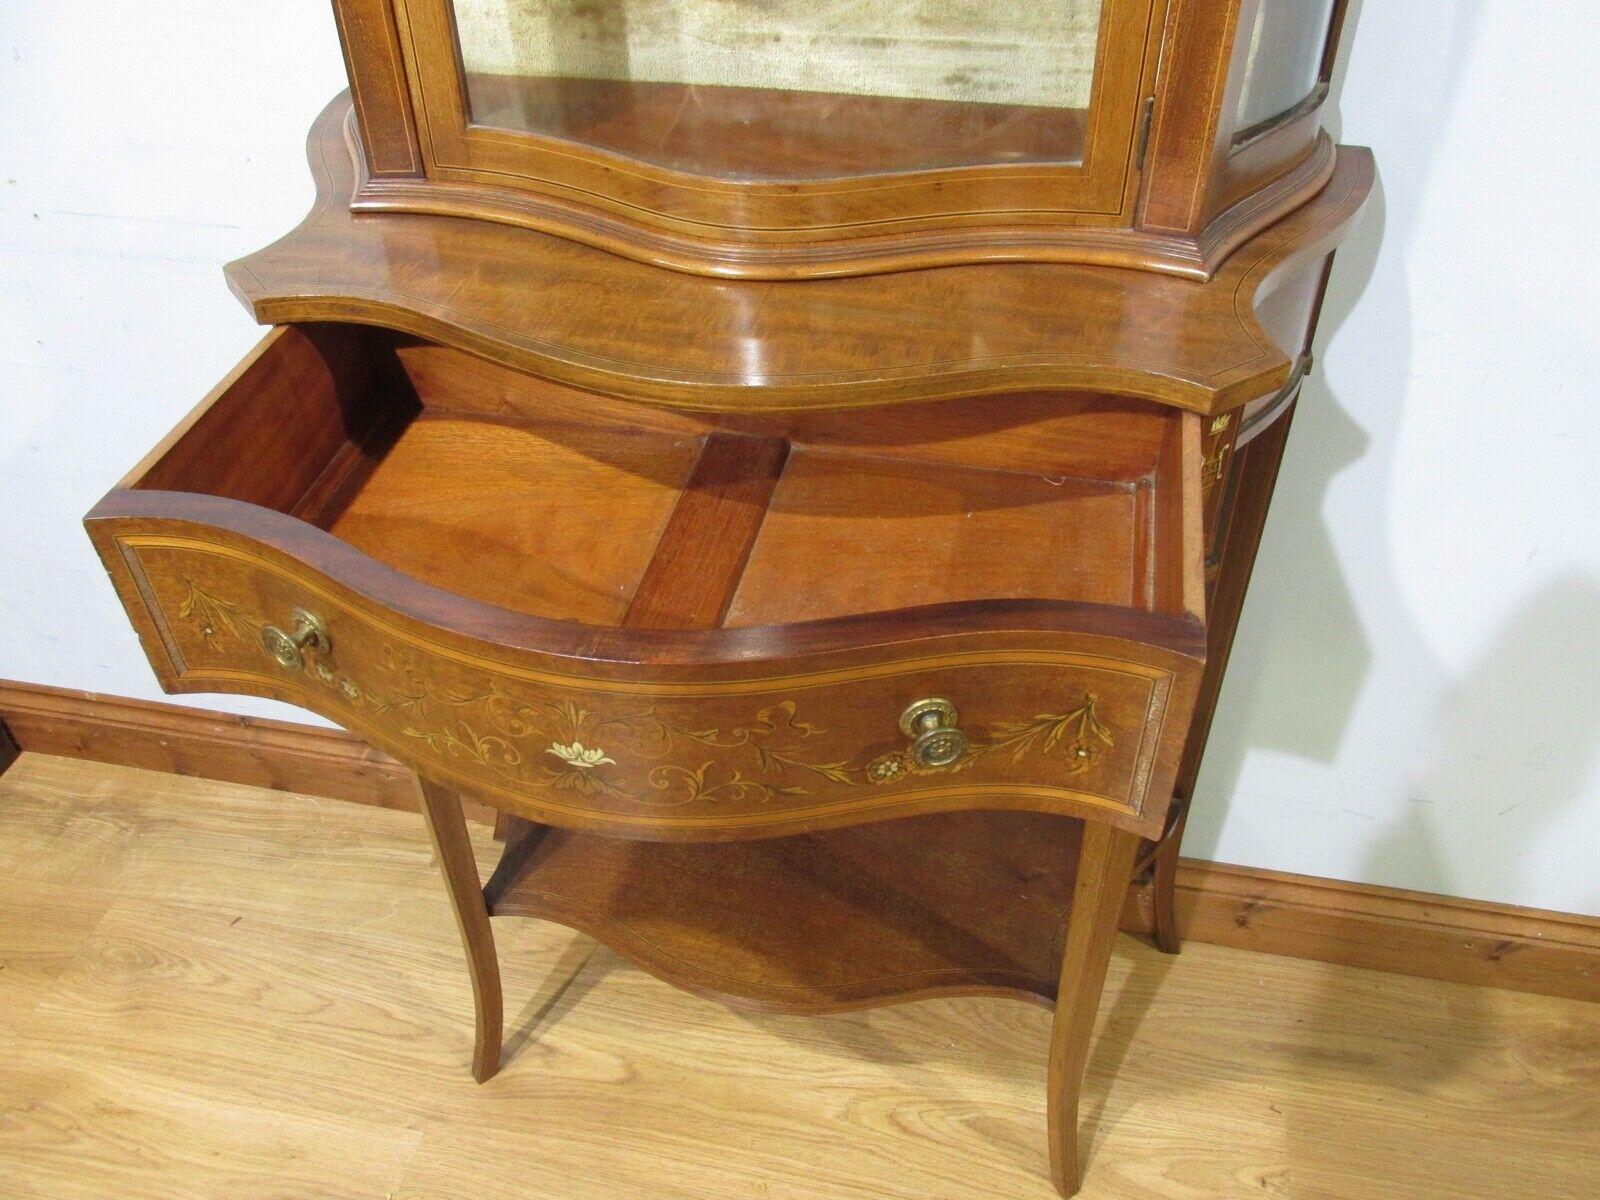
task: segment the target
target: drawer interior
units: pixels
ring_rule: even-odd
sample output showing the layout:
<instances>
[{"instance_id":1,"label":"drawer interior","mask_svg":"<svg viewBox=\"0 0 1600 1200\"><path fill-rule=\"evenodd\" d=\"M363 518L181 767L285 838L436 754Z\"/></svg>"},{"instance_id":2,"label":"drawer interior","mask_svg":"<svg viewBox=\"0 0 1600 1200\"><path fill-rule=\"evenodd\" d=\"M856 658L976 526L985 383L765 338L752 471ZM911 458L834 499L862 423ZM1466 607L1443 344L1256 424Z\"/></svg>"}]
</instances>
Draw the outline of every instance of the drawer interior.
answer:
<instances>
[{"instance_id":1,"label":"drawer interior","mask_svg":"<svg viewBox=\"0 0 1600 1200\"><path fill-rule=\"evenodd\" d=\"M1199 424L1191 415L1133 400L1083 395L1008 395L884 408L762 415L692 414L612 399L543 382L456 351L364 327L328 325L278 329L126 483L131 487L231 497L312 523L401 572L463 596L534 615L598 625L674 628L769 625L975 599L1073 600L1160 613L1199 615Z\"/></svg>"}]
</instances>

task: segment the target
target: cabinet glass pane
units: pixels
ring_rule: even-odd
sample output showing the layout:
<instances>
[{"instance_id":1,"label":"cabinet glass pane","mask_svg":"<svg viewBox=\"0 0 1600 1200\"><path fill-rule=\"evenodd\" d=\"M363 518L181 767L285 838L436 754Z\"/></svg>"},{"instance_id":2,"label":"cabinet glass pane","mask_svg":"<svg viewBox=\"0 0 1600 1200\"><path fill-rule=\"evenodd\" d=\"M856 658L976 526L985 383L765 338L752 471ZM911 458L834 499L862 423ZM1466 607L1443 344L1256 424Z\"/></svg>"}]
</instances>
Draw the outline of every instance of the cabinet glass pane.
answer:
<instances>
[{"instance_id":1,"label":"cabinet glass pane","mask_svg":"<svg viewBox=\"0 0 1600 1200\"><path fill-rule=\"evenodd\" d=\"M474 124L542 134L604 147L663 166L731 178L805 178L1006 162L1079 163L1098 47L1102 0L996 3L991 0L452 0Z\"/></svg>"},{"instance_id":2,"label":"cabinet glass pane","mask_svg":"<svg viewBox=\"0 0 1600 1200\"><path fill-rule=\"evenodd\" d=\"M1303 101L1317 87L1336 0L1262 0L1254 23L1235 128L1242 130L1278 116Z\"/></svg>"}]
</instances>

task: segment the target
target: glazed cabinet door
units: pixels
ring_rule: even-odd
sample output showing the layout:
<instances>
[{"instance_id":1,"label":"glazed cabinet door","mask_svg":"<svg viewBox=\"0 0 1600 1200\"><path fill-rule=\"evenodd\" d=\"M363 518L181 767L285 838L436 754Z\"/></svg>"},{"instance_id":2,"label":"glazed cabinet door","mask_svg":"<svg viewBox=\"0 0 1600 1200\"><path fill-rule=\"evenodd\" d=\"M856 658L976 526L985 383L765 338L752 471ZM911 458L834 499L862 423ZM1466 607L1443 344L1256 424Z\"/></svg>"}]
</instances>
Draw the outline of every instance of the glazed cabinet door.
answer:
<instances>
[{"instance_id":1,"label":"glazed cabinet door","mask_svg":"<svg viewBox=\"0 0 1600 1200\"><path fill-rule=\"evenodd\" d=\"M532 212L540 203L576 203L654 224L666 235L729 240L800 241L971 222L976 213L989 223L1121 224L1131 202L1135 136L1153 57L1153 0L1057 0L1049 5L912 4L905 0L785 0L757 5L706 0L392 0L395 33L404 52L428 179L510 192L488 202ZM373 9L372 0L341 0L346 10Z\"/></svg>"}]
</instances>

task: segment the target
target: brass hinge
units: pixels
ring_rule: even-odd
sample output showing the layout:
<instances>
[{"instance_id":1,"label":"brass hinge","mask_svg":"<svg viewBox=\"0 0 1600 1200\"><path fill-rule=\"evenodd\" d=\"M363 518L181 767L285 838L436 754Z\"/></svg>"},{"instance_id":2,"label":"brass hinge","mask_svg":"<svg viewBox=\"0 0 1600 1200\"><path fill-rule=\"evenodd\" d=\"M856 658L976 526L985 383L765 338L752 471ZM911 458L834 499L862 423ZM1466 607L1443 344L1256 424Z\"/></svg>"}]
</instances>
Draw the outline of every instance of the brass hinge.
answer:
<instances>
[{"instance_id":1,"label":"brass hinge","mask_svg":"<svg viewBox=\"0 0 1600 1200\"><path fill-rule=\"evenodd\" d=\"M1144 168L1152 130L1156 99L1153 95L1145 99L1143 106L1141 131L1139 135L1136 163L1137 168L1141 170Z\"/></svg>"}]
</instances>

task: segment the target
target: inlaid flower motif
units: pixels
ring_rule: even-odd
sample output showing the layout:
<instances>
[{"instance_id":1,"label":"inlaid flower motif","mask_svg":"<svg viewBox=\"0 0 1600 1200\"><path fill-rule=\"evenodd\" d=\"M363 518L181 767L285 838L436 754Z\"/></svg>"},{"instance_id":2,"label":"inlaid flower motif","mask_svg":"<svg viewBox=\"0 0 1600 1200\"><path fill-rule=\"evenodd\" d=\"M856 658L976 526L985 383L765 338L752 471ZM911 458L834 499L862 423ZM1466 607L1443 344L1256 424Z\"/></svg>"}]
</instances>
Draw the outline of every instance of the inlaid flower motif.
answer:
<instances>
[{"instance_id":1,"label":"inlaid flower motif","mask_svg":"<svg viewBox=\"0 0 1600 1200\"><path fill-rule=\"evenodd\" d=\"M899 753L883 755L869 764L866 771L867 777L871 783L878 784L892 782L906 773L906 764L904 756Z\"/></svg>"},{"instance_id":2,"label":"inlaid flower motif","mask_svg":"<svg viewBox=\"0 0 1600 1200\"><path fill-rule=\"evenodd\" d=\"M1073 776L1103 769L1101 759L1116 743L1116 733L1098 716L1099 697L1089 692L1075 709L989 723L956 761L928 767L905 749L862 760L816 748L827 729L803 719L793 699L771 703L740 724L685 728L668 722L652 707L593 714L569 697L506 689L497 677L480 686L475 680L433 679L428 660L415 659L386 645L377 664L382 673L358 685L317 652L305 662L306 674L357 707L363 722L426 747L435 757L467 759L520 785L535 784L596 796L676 806L766 802L812 795L798 780L843 786L904 784L916 777L965 771L980 762L1005 756L1018 766L1035 756L1055 755L1056 769ZM228 637L247 640L267 627L266 620L185 580L189 590L175 612L209 648ZM595 732L647 757L649 793L629 792L645 767L610 774L595 768L618 763L600 748L584 746L578 736ZM696 769L670 759L684 743L712 751ZM545 751L561 764L539 766L537 744L554 733Z\"/></svg>"},{"instance_id":3,"label":"inlaid flower motif","mask_svg":"<svg viewBox=\"0 0 1600 1200\"><path fill-rule=\"evenodd\" d=\"M563 745L559 741L552 743L546 752L557 757L570 766L585 770L591 769L603 764L615 764L615 760L606 756L600 748L585 748L581 742L575 741L569 745Z\"/></svg>"}]
</instances>

